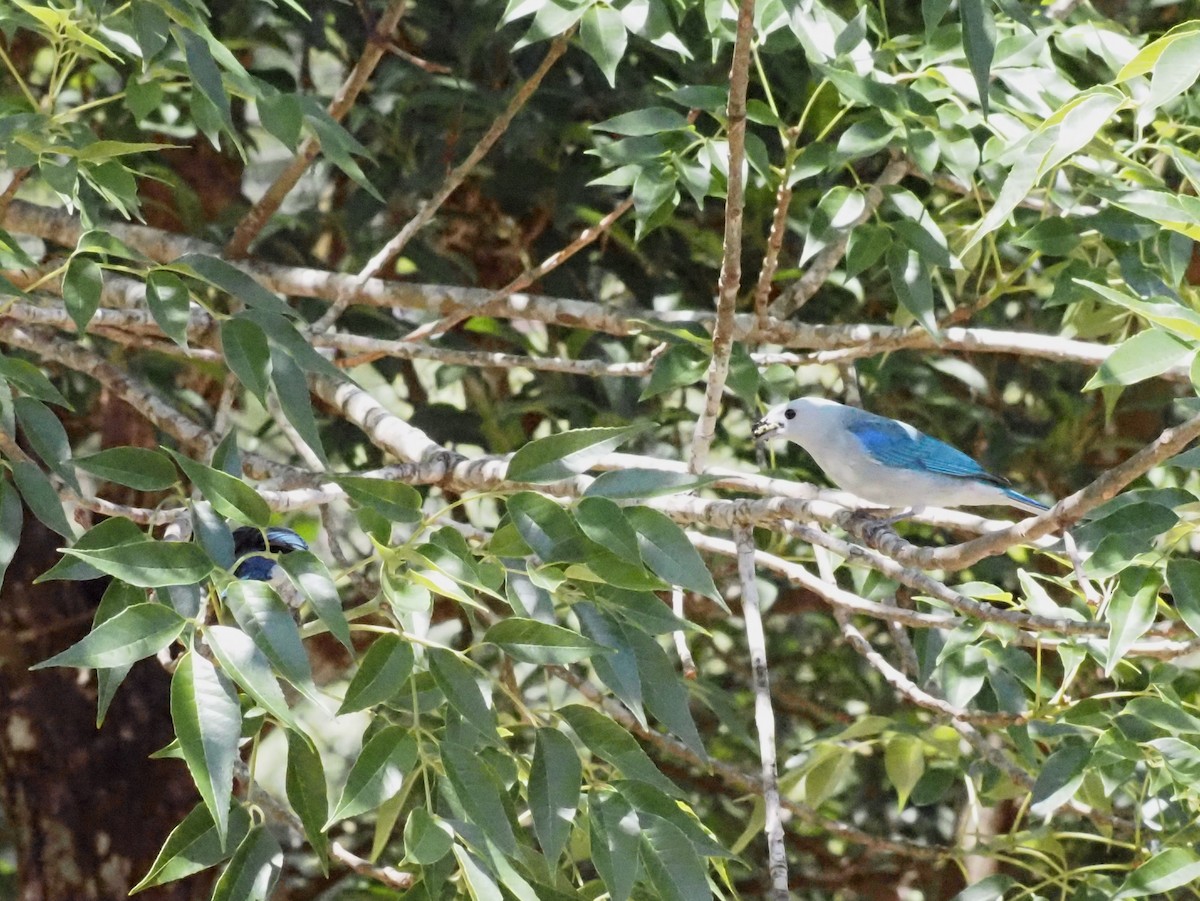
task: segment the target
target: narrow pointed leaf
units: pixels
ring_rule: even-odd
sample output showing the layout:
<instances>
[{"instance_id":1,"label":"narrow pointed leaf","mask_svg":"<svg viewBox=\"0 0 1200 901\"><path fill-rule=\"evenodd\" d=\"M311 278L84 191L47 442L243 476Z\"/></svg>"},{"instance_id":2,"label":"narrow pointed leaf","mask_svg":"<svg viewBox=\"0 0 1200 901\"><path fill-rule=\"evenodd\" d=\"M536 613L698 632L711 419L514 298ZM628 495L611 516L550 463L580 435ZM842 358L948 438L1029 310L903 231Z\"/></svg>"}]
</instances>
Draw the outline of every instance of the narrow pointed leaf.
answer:
<instances>
[{"instance_id":1,"label":"narrow pointed leaf","mask_svg":"<svg viewBox=\"0 0 1200 901\"><path fill-rule=\"evenodd\" d=\"M342 602L331 575L322 561L309 551L294 551L278 557L277 564L284 572L303 598L307 600L332 635L353 655L354 650L348 621L342 606Z\"/></svg>"},{"instance_id":2,"label":"narrow pointed leaf","mask_svg":"<svg viewBox=\"0 0 1200 901\"><path fill-rule=\"evenodd\" d=\"M203 579L213 571L213 563L199 546L191 543L145 540L87 551L77 546L63 552L84 561L102 572L140 587L161 587L192 584Z\"/></svg>"},{"instance_id":3,"label":"narrow pointed leaf","mask_svg":"<svg viewBox=\"0 0 1200 901\"><path fill-rule=\"evenodd\" d=\"M228 586L225 601L241 629L251 638L283 678L320 706L320 698L313 685L311 667L296 624L290 611L268 583L258 581L235 581Z\"/></svg>"},{"instance_id":4,"label":"narrow pointed leaf","mask_svg":"<svg viewBox=\"0 0 1200 901\"><path fill-rule=\"evenodd\" d=\"M288 731L288 751L285 787L288 800L300 819L308 842L319 857L324 869L328 870L328 839L323 830L328 817L328 797L324 769L320 756L307 737L296 731Z\"/></svg>"},{"instance_id":5,"label":"narrow pointed leaf","mask_svg":"<svg viewBox=\"0 0 1200 901\"><path fill-rule=\"evenodd\" d=\"M128 607L98 625L81 640L66 650L30 668L34 670L54 666L105 668L127 665L154 654L173 643L182 633L188 622L170 607L163 604L145 602Z\"/></svg>"},{"instance_id":6,"label":"narrow pointed leaf","mask_svg":"<svg viewBox=\"0 0 1200 901\"><path fill-rule=\"evenodd\" d=\"M440 750L445 771L464 813L473 824L479 827L498 848L508 854L515 854L517 849L516 838L502 800L502 786L494 772L475 751L448 740L442 742Z\"/></svg>"},{"instance_id":7,"label":"narrow pointed leaf","mask_svg":"<svg viewBox=\"0 0 1200 901\"><path fill-rule=\"evenodd\" d=\"M396 694L412 673L415 657L411 646L394 633L387 633L376 639L367 651L347 689L345 697L337 715L365 709L388 700Z\"/></svg>"},{"instance_id":8,"label":"narrow pointed leaf","mask_svg":"<svg viewBox=\"0 0 1200 901\"><path fill-rule=\"evenodd\" d=\"M614 428L586 428L548 436L529 443L520 448L509 462L507 477L510 481L537 483L561 480L585 471L624 442L651 427L648 423Z\"/></svg>"},{"instance_id":9,"label":"narrow pointed leaf","mask_svg":"<svg viewBox=\"0 0 1200 901\"><path fill-rule=\"evenodd\" d=\"M379 730L366 742L351 769L337 805L325 828L342 819L354 816L374 809L401 790L406 772L411 770L417 759L417 743L411 732L404 727L393 725Z\"/></svg>"},{"instance_id":10,"label":"narrow pointed leaf","mask_svg":"<svg viewBox=\"0 0 1200 901\"><path fill-rule=\"evenodd\" d=\"M156 491L169 488L178 482L178 474L175 468L163 454L151 449L131 447L118 447L104 450L87 456L75 458L74 462L77 467L101 479L143 491Z\"/></svg>"},{"instance_id":11,"label":"narrow pointed leaf","mask_svg":"<svg viewBox=\"0 0 1200 901\"><path fill-rule=\"evenodd\" d=\"M266 503L256 491L240 479L189 458L173 450L168 450L192 483L201 490L217 512L225 517L239 522L264 528L270 523L271 512Z\"/></svg>"},{"instance_id":12,"label":"narrow pointed leaf","mask_svg":"<svg viewBox=\"0 0 1200 901\"><path fill-rule=\"evenodd\" d=\"M582 775L582 767L573 745L567 737L554 729L544 728L537 731L528 787L530 808L534 829L547 860L556 861L566 844L578 808Z\"/></svg>"},{"instance_id":13,"label":"narrow pointed leaf","mask_svg":"<svg viewBox=\"0 0 1200 901\"><path fill-rule=\"evenodd\" d=\"M674 797L679 797L679 789L661 773L647 754L627 731L604 715L585 706L574 704L560 708L559 712L592 753L616 767L626 777L647 782Z\"/></svg>"},{"instance_id":14,"label":"narrow pointed leaf","mask_svg":"<svg viewBox=\"0 0 1200 901\"><path fill-rule=\"evenodd\" d=\"M255 826L240 843L214 888L212 901L269 901L283 868L283 850L274 836L263 826Z\"/></svg>"},{"instance_id":15,"label":"narrow pointed leaf","mask_svg":"<svg viewBox=\"0 0 1200 901\"><path fill-rule=\"evenodd\" d=\"M233 684L206 659L190 651L180 659L171 683L171 715L184 759L209 810L222 844L226 841L234 762L241 730L241 711Z\"/></svg>"},{"instance_id":16,"label":"narrow pointed leaf","mask_svg":"<svg viewBox=\"0 0 1200 901\"><path fill-rule=\"evenodd\" d=\"M500 647L510 656L519 661L542 665L560 664L565 665L587 659L594 655L609 653L609 649L567 628L530 619L509 617L490 627L483 639Z\"/></svg>"},{"instance_id":17,"label":"narrow pointed leaf","mask_svg":"<svg viewBox=\"0 0 1200 901\"><path fill-rule=\"evenodd\" d=\"M705 595L727 609L707 567L680 527L664 514L646 507L630 507L624 513L637 534L643 560L653 572L671 584Z\"/></svg>"},{"instance_id":18,"label":"narrow pointed leaf","mask_svg":"<svg viewBox=\"0 0 1200 901\"><path fill-rule=\"evenodd\" d=\"M207 642L222 669L267 712L289 727L295 728L296 724L282 691L271 669L270 662L248 635L239 629L229 626L212 625L205 628L204 633Z\"/></svg>"},{"instance_id":19,"label":"narrow pointed leaf","mask_svg":"<svg viewBox=\"0 0 1200 901\"><path fill-rule=\"evenodd\" d=\"M180 824L173 829L146 875L131 891L131 895L147 888L181 879L228 859L249 831L250 817L242 807L236 806L231 809L228 824L228 841L223 845L207 806L202 802L195 807Z\"/></svg>"}]
</instances>

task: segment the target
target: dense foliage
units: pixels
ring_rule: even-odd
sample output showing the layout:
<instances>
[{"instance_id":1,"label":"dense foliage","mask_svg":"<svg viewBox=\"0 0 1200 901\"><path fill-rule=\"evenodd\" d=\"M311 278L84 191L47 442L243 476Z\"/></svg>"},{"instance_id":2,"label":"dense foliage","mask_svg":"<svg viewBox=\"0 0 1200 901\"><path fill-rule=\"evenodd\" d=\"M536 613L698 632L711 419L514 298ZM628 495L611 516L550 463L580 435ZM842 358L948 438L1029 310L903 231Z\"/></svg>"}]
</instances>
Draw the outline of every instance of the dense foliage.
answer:
<instances>
[{"instance_id":1,"label":"dense foliage","mask_svg":"<svg viewBox=\"0 0 1200 901\"><path fill-rule=\"evenodd\" d=\"M1199 878L1196 775L1200 770L1200 564L1195 555L1200 421L1195 395L1200 171L1200 25L1172 3L790 0L421 0L354 3L14 0L0 7L0 295L1 559L36 520L61 536L66 550L44 580L107 580L90 632L43 665L84 668L101 723L134 664L170 672L171 755L195 780L197 805L125 889L217 874L213 897L615 898L800 897L1080 899L1168 896ZM805 392L836 397L906 421L963 449L1056 508L1021 526L936 509L892 527L861 515L801 453L754 446L750 425L766 406ZM272 581L237 580L232 528L286 524L313 547L280 555ZM771 704L762 691L761 606Z\"/></svg>"}]
</instances>

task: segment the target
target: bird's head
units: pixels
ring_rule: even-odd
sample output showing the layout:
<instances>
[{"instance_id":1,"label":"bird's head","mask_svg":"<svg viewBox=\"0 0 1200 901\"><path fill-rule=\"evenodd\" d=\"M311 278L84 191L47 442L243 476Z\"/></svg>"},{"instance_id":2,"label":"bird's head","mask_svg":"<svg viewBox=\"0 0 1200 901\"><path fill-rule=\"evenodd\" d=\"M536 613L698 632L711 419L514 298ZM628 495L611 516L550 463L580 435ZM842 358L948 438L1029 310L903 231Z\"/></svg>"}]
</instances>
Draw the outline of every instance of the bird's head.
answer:
<instances>
[{"instance_id":1,"label":"bird's head","mask_svg":"<svg viewBox=\"0 0 1200 901\"><path fill-rule=\"evenodd\" d=\"M764 441L774 437L778 437L795 440L801 435L804 428L811 428L813 416L827 406L836 407L836 403L819 398L798 398L779 405L770 410L753 425L752 434L756 441Z\"/></svg>"}]
</instances>

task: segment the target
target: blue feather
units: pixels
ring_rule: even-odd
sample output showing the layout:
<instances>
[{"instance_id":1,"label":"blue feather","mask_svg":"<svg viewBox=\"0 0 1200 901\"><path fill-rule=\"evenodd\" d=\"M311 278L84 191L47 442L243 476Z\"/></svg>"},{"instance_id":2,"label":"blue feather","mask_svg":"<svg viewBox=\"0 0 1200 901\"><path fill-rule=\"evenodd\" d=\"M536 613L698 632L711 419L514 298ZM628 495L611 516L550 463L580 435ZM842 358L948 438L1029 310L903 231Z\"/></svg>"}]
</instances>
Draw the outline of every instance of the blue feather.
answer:
<instances>
[{"instance_id":1,"label":"blue feather","mask_svg":"<svg viewBox=\"0 0 1200 901\"><path fill-rule=\"evenodd\" d=\"M1020 502L1027 504L1042 511L1049 510L1049 506L1026 496L1010 488L1004 488L1004 494L1008 497Z\"/></svg>"},{"instance_id":2,"label":"blue feather","mask_svg":"<svg viewBox=\"0 0 1200 901\"><path fill-rule=\"evenodd\" d=\"M264 531L254 527L244 526L233 530L235 556L240 557L253 551L268 550L273 553L287 553L298 550L308 550L308 544L294 531L284 527L270 527ZM270 581L275 565L275 560L264 556L252 556L246 558L235 570L235 576L240 579Z\"/></svg>"},{"instance_id":3,"label":"blue feather","mask_svg":"<svg viewBox=\"0 0 1200 901\"><path fill-rule=\"evenodd\" d=\"M1010 485L1007 480L988 472L969 456L947 444L914 429L910 430L899 422L857 410L854 421L848 423L847 428L857 439L863 448L873 460L886 466L985 482L1002 487Z\"/></svg>"}]
</instances>

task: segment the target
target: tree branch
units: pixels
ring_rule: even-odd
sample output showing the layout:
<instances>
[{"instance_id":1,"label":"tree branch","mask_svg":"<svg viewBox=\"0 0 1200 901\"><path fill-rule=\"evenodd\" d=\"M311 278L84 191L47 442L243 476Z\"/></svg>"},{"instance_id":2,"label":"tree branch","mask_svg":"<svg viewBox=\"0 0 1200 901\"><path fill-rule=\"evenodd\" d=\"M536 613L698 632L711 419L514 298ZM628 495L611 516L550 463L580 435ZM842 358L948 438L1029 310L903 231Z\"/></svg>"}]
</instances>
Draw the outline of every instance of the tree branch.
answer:
<instances>
[{"instance_id":1,"label":"tree branch","mask_svg":"<svg viewBox=\"0 0 1200 901\"><path fill-rule=\"evenodd\" d=\"M734 337L733 321L741 279L742 225L744 205L744 185L746 106L753 25L754 0L740 0L730 77L730 88L727 111L728 169L722 265L718 289L716 317L712 342L712 358L707 372L704 405L693 435L689 465L692 472L699 473L705 469L722 402Z\"/></svg>"}]
</instances>

